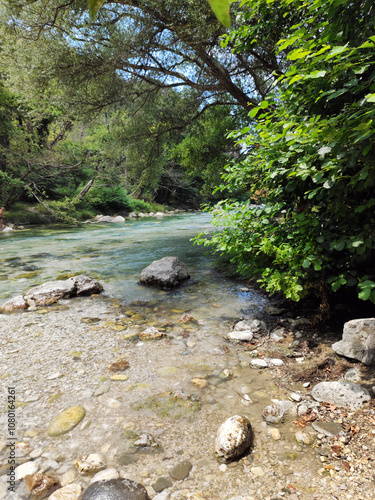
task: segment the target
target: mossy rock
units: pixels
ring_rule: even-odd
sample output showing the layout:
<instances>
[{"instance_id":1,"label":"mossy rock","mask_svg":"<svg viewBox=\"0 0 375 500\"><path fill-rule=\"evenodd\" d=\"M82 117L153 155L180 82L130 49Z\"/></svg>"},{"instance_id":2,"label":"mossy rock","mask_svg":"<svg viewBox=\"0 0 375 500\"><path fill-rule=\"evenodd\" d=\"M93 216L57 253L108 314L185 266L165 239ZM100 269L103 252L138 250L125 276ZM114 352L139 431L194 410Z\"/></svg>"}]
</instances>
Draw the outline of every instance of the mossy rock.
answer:
<instances>
[{"instance_id":1,"label":"mossy rock","mask_svg":"<svg viewBox=\"0 0 375 500\"><path fill-rule=\"evenodd\" d=\"M85 414L85 409L81 406L74 406L64 411L58 415L51 421L47 430L47 434L52 437L59 436L68 432L75 428L78 423L84 418Z\"/></svg>"},{"instance_id":2,"label":"mossy rock","mask_svg":"<svg viewBox=\"0 0 375 500\"><path fill-rule=\"evenodd\" d=\"M194 418L196 413L200 409L199 400L193 395L187 395L178 391L174 392L167 392L158 394L149 398L142 403L133 406L133 409L137 410L150 409L160 416L175 419L183 419L190 420Z\"/></svg>"}]
</instances>

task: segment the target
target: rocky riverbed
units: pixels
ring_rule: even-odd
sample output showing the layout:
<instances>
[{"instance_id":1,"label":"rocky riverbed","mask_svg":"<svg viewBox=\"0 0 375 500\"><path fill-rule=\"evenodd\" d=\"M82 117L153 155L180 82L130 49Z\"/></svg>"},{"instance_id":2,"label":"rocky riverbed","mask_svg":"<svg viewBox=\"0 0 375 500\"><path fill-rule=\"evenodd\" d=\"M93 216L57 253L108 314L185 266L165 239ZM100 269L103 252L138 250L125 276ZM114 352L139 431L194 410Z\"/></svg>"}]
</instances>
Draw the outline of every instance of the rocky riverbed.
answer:
<instances>
[{"instance_id":1,"label":"rocky riverbed","mask_svg":"<svg viewBox=\"0 0 375 500\"><path fill-rule=\"evenodd\" d=\"M152 302L124 304L120 301L95 295L59 301L56 305L18 313L0 315L1 345L0 375L3 391L1 422L1 459L0 498L19 500L31 498L23 476L39 472L56 478L60 486L72 485L66 497L55 492L53 498L79 499L96 474L101 478L124 477L144 484L151 498L180 500L321 499L372 499L374 495L375 408L372 400L352 409L313 400L311 391L318 381L347 379L371 389L374 384L372 371L359 364L328 362L330 349L316 331L301 320L294 321L283 318L277 310L270 311L275 316L265 316L266 324L259 322L259 331L248 342L226 337L240 318L202 316L202 311L180 309L163 298ZM244 415L250 420L254 433L253 446L243 457L227 463L219 462L214 453L217 428L232 415ZM7 396L9 387L15 387L16 425L16 464L20 466L14 494L7 489L9 464ZM290 402L280 421L267 419L263 409L281 402ZM50 432L59 413L75 407L68 417L68 433ZM161 334L153 338L142 333L156 330Z\"/></svg>"}]
</instances>

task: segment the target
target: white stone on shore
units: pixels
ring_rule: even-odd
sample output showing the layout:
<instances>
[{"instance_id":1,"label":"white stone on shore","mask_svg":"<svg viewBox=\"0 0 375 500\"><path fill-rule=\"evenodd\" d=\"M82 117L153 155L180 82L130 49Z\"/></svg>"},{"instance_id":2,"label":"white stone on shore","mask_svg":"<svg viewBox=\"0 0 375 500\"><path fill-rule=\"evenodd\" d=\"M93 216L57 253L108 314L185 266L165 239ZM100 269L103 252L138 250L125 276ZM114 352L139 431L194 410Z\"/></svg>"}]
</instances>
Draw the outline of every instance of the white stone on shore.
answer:
<instances>
[{"instance_id":1,"label":"white stone on shore","mask_svg":"<svg viewBox=\"0 0 375 500\"><path fill-rule=\"evenodd\" d=\"M250 330L248 330L238 331L235 330L228 333L227 338L230 340L241 341L245 341L249 342L253 339L254 333Z\"/></svg>"},{"instance_id":2,"label":"white stone on shore","mask_svg":"<svg viewBox=\"0 0 375 500\"><path fill-rule=\"evenodd\" d=\"M90 455L85 455L77 458L77 459L74 463L80 473L83 474L98 472L105 469L106 465L101 455L97 454L88 454Z\"/></svg>"},{"instance_id":3,"label":"white stone on shore","mask_svg":"<svg viewBox=\"0 0 375 500\"><path fill-rule=\"evenodd\" d=\"M356 384L350 382L334 381L332 382L322 382L314 386L311 394L314 399L321 402L328 402L340 407L347 407L356 408L361 406L366 402L371 400L371 395L366 389Z\"/></svg>"},{"instance_id":4,"label":"white stone on shore","mask_svg":"<svg viewBox=\"0 0 375 500\"><path fill-rule=\"evenodd\" d=\"M230 460L241 455L251 446L253 433L250 422L247 417L236 415L227 419L218 429L215 445L215 450L216 454L219 459Z\"/></svg>"},{"instance_id":5,"label":"white stone on shore","mask_svg":"<svg viewBox=\"0 0 375 500\"><path fill-rule=\"evenodd\" d=\"M267 368L269 366L267 362L263 359L254 359L252 360L251 360L250 364L252 368L259 369Z\"/></svg>"},{"instance_id":6,"label":"white stone on shore","mask_svg":"<svg viewBox=\"0 0 375 500\"><path fill-rule=\"evenodd\" d=\"M16 481L20 480L25 478L26 475L32 475L36 473L39 469L39 462L37 461L29 461L27 462L22 464L15 468L15 475Z\"/></svg>"}]
</instances>

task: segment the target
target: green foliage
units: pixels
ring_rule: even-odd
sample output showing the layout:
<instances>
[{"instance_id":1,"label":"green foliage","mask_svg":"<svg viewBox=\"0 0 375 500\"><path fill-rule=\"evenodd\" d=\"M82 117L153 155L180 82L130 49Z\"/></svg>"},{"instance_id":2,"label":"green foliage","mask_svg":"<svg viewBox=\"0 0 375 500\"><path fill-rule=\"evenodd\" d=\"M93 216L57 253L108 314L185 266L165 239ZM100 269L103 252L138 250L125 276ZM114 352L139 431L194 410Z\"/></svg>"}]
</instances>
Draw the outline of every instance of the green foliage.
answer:
<instances>
[{"instance_id":1,"label":"green foliage","mask_svg":"<svg viewBox=\"0 0 375 500\"><path fill-rule=\"evenodd\" d=\"M210 5L215 14L218 19L225 27L230 28L230 5L232 2L232 0L209 0Z\"/></svg>"},{"instance_id":2,"label":"green foliage","mask_svg":"<svg viewBox=\"0 0 375 500\"><path fill-rule=\"evenodd\" d=\"M125 190L119 186L105 186L100 185L96 186L93 186L85 197L84 202L96 210L105 214L110 214L118 212L125 212L131 210L131 202Z\"/></svg>"},{"instance_id":3,"label":"green foliage","mask_svg":"<svg viewBox=\"0 0 375 500\"><path fill-rule=\"evenodd\" d=\"M375 40L372 2L285 0L281 2L247 0L245 4L251 12L267 9L275 12L274 19L291 12L295 21L275 46L277 57L284 59L285 70L274 92L249 114L258 121L239 133L241 144L248 149L246 161L228 166L223 183L233 189L241 186L249 188L249 197L262 188L268 193L265 207L255 208L247 203L229 202L221 203L213 224L224 229L211 239L218 251L229 253L242 275L254 277L270 292L281 291L292 300L299 300L313 291L326 303L328 291L334 292L343 287L357 286L360 299L375 302L375 218L374 214L375 162L374 136L375 108L372 98L375 90ZM251 38L251 27L241 30L232 36L237 39L237 51L250 42L256 45L256 38ZM268 29L268 25L257 24L256 31Z\"/></svg>"}]
</instances>

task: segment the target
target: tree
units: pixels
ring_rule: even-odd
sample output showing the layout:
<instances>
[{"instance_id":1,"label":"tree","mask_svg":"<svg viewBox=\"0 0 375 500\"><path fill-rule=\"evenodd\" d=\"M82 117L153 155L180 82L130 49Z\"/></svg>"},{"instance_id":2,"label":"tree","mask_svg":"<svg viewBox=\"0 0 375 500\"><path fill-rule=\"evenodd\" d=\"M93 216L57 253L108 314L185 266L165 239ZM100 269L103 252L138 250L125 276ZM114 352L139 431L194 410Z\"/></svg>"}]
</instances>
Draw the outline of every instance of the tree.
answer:
<instances>
[{"instance_id":1,"label":"tree","mask_svg":"<svg viewBox=\"0 0 375 500\"><path fill-rule=\"evenodd\" d=\"M224 180L227 187L249 187L249 195L260 188L266 189L265 205L257 208L234 201L221 204L214 223L225 228L210 241L221 251L229 253L243 275L254 277L270 292L281 291L288 297L297 301L312 292L321 297L322 317L328 313L329 294L343 288L356 287L359 298L375 302L375 276L374 259L375 241L374 192L375 178L374 121L375 115L374 4L369 1L308 0L258 1L247 0L249 12L269 10L276 12L288 10L299 18L275 45L276 57L286 58L284 74L280 77L274 94L249 113L251 118L257 117L257 123L237 134L241 143L247 147L246 161L228 166ZM252 29L245 28L230 35L238 51L248 44L256 43ZM260 31L269 29L268 23L256 26Z\"/></svg>"}]
</instances>

